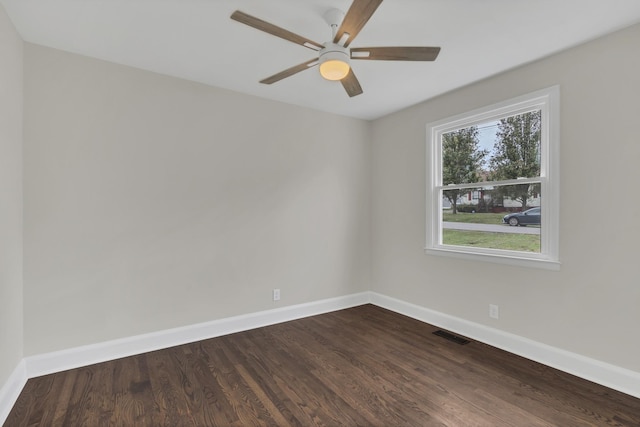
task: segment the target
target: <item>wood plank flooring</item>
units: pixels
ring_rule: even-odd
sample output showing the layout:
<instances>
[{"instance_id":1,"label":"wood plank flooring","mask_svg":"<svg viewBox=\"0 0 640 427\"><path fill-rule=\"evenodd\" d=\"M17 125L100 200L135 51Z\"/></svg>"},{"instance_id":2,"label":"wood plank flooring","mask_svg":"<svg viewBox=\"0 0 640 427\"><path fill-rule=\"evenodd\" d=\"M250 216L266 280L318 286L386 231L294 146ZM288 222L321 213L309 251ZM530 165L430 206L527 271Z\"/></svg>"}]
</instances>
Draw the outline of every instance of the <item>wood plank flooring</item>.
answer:
<instances>
[{"instance_id":1,"label":"wood plank flooring","mask_svg":"<svg viewBox=\"0 0 640 427\"><path fill-rule=\"evenodd\" d=\"M432 334L437 328L371 305L358 307L85 367L29 380L4 426L344 426L640 426L640 400L477 342L460 345Z\"/></svg>"}]
</instances>

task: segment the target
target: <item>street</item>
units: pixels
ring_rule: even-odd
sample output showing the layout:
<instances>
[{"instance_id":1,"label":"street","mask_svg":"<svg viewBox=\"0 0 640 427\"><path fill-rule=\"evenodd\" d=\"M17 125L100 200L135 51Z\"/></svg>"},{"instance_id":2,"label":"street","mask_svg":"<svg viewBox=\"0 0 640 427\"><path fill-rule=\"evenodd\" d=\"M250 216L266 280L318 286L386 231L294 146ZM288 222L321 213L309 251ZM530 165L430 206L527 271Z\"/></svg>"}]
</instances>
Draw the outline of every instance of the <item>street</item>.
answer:
<instances>
[{"instance_id":1,"label":"street","mask_svg":"<svg viewBox=\"0 0 640 427\"><path fill-rule=\"evenodd\" d=\"M506 224L483 224L473 223L451 222L444 221L443 224L443 228L448 229L471 231L498 232L502 233L525 234L540 235L540 227L518 227L520 226L513 227Z\"/></svg>"}]
</instances>

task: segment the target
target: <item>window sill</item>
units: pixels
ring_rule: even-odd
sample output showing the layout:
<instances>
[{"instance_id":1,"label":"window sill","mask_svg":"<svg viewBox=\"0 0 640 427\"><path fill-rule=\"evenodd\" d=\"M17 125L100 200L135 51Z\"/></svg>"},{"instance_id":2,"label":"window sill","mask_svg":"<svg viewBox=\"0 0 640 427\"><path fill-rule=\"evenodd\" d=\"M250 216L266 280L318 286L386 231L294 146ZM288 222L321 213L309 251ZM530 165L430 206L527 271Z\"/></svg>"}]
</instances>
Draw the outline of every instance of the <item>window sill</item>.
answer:
<instances>
[{"instance_id":1,"label":"window sill","mask_svg":"<svg viewBox=\"0 0 640 427\"><path fill-rule=\"evenodd\" d=\"M542 258L532 258L514 255L508 255L473 252L458 248L454 249L440 248L425 248L425 253L428 255L442 256L473 261L478 261L522 267L542 269L554 271L559 271L561 264L559 261L554 261Z\"/></svg>"}]
</instances>

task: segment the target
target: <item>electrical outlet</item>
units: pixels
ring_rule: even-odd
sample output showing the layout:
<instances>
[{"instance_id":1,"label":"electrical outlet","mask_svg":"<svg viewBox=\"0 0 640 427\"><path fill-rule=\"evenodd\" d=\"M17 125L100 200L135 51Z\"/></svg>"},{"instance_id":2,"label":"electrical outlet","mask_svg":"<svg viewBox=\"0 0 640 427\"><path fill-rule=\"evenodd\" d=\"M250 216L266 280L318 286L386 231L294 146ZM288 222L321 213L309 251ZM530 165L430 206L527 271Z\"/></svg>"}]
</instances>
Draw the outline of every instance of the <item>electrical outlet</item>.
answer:
<instances>
[{"instance_id":1,"label":"electrical outlet","mask_svg":"<svg viewBox=\"0 0 640 427\"><path fill-rule=\"evenodd\" d=\"M498 305L490 304L489 307L489 316L494 319L499 319L499 307Z\"/></svg>"},{"instance_id":2,"label":"electrical outlet","mask_svg":"<svg viewBox=\"0 0 640 427\"><path fill-rule=\"evenodd\" d=\"M277 301L280 300L280 289L273 289L273 294L272 292L273 300L273 301Z\"/></svg>"}]
</instances>

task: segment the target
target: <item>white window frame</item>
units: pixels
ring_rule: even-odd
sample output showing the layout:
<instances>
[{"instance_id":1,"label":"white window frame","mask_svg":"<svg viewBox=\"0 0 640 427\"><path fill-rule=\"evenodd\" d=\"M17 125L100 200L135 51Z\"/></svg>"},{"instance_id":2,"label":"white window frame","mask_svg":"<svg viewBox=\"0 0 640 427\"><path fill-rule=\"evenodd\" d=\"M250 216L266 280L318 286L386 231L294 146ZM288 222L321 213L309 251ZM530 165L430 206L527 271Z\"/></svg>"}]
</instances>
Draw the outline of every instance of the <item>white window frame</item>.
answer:
<instances>
[{"instance_id":1,"label":"white window frame","mask_svg":"<svg viewBox=\"0 0 640 427\"><path fill-rule=\"evenodd\" d=\"M559 251L559 198L560 184L559 177L560 111L560 86L554 86L505 101L431 123L427 126L427 163L430 167L427 173L427 219L425 252L430 255L441 255L473 260L480 260L498 263L555 270L560 270ZM528 112L539 109L542 115L541 128L541 165L539 178L499 181L499 184L520 184L528 181L540 183L543 200L541 208L541 246L540 253L447 245L442 243L442 203L441 190L448 188L442 185L442 134L495 120ZM472 189L492 185L488 182L459 185L455 187Z\"/></svg>"}]
</instances>

